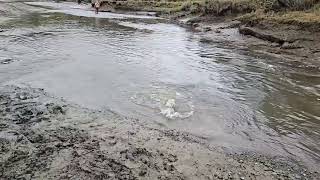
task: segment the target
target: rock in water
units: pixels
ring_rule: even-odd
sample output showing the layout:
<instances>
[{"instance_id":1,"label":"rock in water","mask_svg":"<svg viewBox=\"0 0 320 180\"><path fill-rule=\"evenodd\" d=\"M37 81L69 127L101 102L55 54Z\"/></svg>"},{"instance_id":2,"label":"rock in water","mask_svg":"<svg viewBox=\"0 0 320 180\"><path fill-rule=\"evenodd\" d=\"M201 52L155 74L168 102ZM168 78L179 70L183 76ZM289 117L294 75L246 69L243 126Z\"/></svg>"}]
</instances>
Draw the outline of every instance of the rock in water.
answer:
<instances>
[{"instance_id":1,"label":"rock in water","mask_svg":"<svg viewBox=\"0 0 320 180\"><path fill-rule=\"evenodd\" d=\"M8 64L14 61L12 60L14 59L8 58L3 58L5 59L0 59L0 64Z\"/></svg>"}]
</instances>

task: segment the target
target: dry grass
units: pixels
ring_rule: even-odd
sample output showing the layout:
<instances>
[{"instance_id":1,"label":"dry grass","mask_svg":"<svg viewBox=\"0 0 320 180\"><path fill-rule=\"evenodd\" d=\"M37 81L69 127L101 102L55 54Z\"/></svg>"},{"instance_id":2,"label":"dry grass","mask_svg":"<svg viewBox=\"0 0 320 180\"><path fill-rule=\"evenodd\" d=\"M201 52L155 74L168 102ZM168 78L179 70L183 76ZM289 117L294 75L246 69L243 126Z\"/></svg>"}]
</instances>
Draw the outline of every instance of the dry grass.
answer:
<instances>
[{"instance_id":1,"label":"dry grass","mask_svg":"<svg viewBox=\"0 0 320 180\"><path fill-rule=\"evenodd\" d=\"M239 17L238 19L243 22L249 24L266 24L264 23L273 24L279 24L294 25L301 28L302 29L307 29L311 31L319 31L320 29L320 5L318 5L313 8L305 11L291 11L269 12L265 12L262 10L258 10L252 13L249 13Z\"/></svg>"},{"instance_id":2,"label":"dry grass","mask_svg":"<svg viewBox=\"0 0 320 180\"><path fill-rule=\"evenodd\" d=\"M287 23L296 22L305 23L309 22L314 23L320 23L320 13L318 12L308 12L294 11L292 12L288 12L277 17L278 16L274 16L273 19L277 19L280 22Z\"/></svg>"},{"instance_id":3,"label":"dry grass","mask_svg":"<svg viewBox=\"0 0 320 180\"><path fill-rule=\"evenodd\" d=\"M253 0L178 0L172 1L168 0L164 1L128 0L119 4L118 8L124 9L139 10L143 10L156 11L164 13L168 13L185 12L192 14L204 14L225 15L227 10L229 14L230 13L239 13L251 11L255 8L254 7L251 2Z\"/></svg>"},{"instance_id":4,"label":"dry grass","mask_svg":"<svg viewBox=\"0 0 320 180\"><path fill-rule=\"evenodd\" d=\"M266 22L270 23L289 24L310 27L316 25L317 28L320 23L320 0L293 0L288 3L288 8L283 5L279 5L278 0L160 0L156 1L152 0L128 0L121 4L118 4L117 8L129 10L157 11L166 14L171 14L178 13L219 16L224 16L229 15L236 16L240 16L238 19L245 22L254 23Z\"/></svg>"},{"instance_id":5,"label":"dry grass","mask_svg":"<svg viewBox=\"0 0 320 180\"><path fill-rule=\"evenodd\" d=\"M181 11L193 13L205 14L224 15L225 11L235 14L241 14L251 12L255 10L261 9L266 12L271 11L296 10L307 10L311 8L320 3L320 0L129 0L121 2L119 8L124 8L136 10L146 10L164 12L181 12ZM288 2L284 4L278 2L284 2Z\"/></svg>"}]
</instances>

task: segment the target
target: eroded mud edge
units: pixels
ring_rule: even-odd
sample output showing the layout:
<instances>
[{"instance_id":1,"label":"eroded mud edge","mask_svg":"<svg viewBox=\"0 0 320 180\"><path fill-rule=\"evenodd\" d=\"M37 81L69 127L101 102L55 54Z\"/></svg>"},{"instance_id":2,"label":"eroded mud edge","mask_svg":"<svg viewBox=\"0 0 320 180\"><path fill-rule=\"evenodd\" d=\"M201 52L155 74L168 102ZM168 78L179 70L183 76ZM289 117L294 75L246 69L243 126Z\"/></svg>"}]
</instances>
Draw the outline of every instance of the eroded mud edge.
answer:
<instances>
[{"instance_id":1,"label":"eroded mud edge","mask_svg":"<svg viewBox=\"0 0 320 180\"><path fill-rule=\"evenodd\" d=\"M192 17L188 18L185 18L179 21L181 25L186 25L192 27L195 31L202 32L205 36L208 42L213 41L220 36L232 37L235 33L230 34L230 30L235 29L243 39L246 49L258 53L264 54L277 59L282 64L292 68L306 70L310 72L320 72L320 67L319 58L320 52L319 45L320 41L319 36L320 32L316 32L300 29L296 26L292 25L284 25L266 24L268 23L261 24L249 25L244 22L239 21L229 17ZM239 41L235 41L230 43L236 47L244 46Z\"/></svg>"},{"instance_id":2,"label":"eroded mud edge","mask_svg":"<svg viewBox=\"0 0 320 180\"><path fill-rule=\"evenodd\" d=\"M0 88L0 179L141 179L216 179L220 178L229 179L276 179L280 178L299 179L315 179L320 172L311 172L297 162L283 157L268 157L254 153L240 154L226 154L220 148L209 145L204 137L198 137L187 133L174 130L160 128L155 125L140 120L123 117L111 112L100 112L84 109L48 95L43 90L26 87L6 86Z\"/></svg>"}]
</instances>

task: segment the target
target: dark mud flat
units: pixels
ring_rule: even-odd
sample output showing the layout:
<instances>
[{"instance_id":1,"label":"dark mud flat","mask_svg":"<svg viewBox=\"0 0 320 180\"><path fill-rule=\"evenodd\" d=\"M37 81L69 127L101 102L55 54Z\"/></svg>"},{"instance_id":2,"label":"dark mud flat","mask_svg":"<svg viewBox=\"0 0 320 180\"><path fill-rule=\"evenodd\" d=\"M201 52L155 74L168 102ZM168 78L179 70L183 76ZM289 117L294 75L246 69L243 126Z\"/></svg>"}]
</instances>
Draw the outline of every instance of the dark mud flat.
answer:
<instances>
[{"instance_id":1,"label":"dark mud flat","mask_svg":"<svg viewBox=\"0 0 320 180\"><path fill-rule=\"evenodd\" d=\"M129 119L110 112L97 112L81 108L50 96L40 89L24 88L13 86L5 86L0 89L0 179L7 179L315 179L320 175L316 172L310 172L298 163L284 157L268 157L252 153L242 154L228 154L219 148L210 146L205 138L174 130L160 128L151 124L146 125L142 120Z\"/></svg>"}]
</instances>

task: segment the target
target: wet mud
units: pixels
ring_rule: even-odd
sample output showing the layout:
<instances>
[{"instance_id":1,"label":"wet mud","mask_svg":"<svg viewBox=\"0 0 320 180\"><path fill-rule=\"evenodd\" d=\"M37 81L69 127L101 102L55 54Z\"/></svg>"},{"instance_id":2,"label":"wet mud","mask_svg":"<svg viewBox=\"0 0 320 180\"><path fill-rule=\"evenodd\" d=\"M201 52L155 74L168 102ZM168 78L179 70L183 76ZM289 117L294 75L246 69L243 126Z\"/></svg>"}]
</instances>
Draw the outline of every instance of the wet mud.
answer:
<instances>
[{"instance_id":1,"label":"wet mud","mask_svg":"<svg viewBox=\"0 0 320 180\"><path fill-rule=\"evenodd\" d=\"M140 120L123 117L111 112L93 111L69 104L62 100L50 96L41 89L35 89L27 87L6 86L1 88L0 93L0 175L1 179L315 179L319 174L315 172L311 172L297 162L283 157L268 157L252 153L240 154L224 152L221 148L211 146L204 137L197 136L187 133L158 127L149 123L148 125Z\"/></svg>"}]
</instances>

